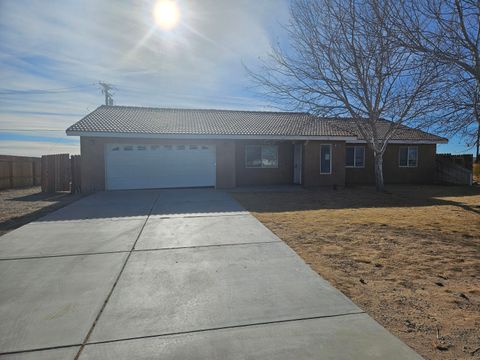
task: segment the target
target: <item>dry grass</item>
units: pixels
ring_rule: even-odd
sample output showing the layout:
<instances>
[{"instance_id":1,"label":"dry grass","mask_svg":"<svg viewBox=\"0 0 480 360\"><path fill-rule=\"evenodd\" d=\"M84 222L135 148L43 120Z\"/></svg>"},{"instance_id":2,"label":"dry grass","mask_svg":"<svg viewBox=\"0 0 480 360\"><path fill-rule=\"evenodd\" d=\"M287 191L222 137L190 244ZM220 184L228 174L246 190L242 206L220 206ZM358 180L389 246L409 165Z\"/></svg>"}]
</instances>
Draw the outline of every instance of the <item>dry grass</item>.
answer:
<instances>
[{"instance_id":1,"label":"dry grass","mask_svg":"<svg viewBox=\"0 0 480 360\"><path fill-rule=\"evenodd\" d=\"M10 231L36 219L71 203L81 197L80 195L72 195L67 192L50 194L42 193L40 187L33 187L14 189L9 189L0 191L0 236Z\"/></svg>"},{"instance_id":2,"label":"dry grass","mask_svg":"<svg viewBox=\"0 0 480 360\"><path fill-rule=\"evenodd\" d=\"M321 190L287 193L235 193L235 197L261 221L286 242L316 271L342 291L378 321L427 359L465 359L480 358L480 188L446 187L399 187L389 187L390 194L378 194L368 187L338 190Z\"/></svg>"},{"instance_id":3,"label":"dry grass","mask_svg":"<svg viewBox=\"0 0 480 360\"><path fill-rule=\"evenodd\" d=\"M473 180L478 184L480 184L480 163L474 163L473 166Z\"/></svg>"}]
</instances>

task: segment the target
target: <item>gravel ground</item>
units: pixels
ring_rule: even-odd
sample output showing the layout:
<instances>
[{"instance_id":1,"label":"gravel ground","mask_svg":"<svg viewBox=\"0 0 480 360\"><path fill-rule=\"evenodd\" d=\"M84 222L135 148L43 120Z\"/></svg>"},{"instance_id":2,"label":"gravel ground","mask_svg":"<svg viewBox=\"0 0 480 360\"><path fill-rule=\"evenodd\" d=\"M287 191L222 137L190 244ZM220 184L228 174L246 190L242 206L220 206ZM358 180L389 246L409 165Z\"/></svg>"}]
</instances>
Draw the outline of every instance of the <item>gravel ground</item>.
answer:
<instances>
[{"instance_id":1,"label":"gravel ground","mask_svg":"<svg viewBox=\"0 0 480 360\"><path fill-rule=\"evenodd\" d=\"M50 194L42 193L40 187L27 187L29 188L9 189L0 191L0 236L23 225L71 203L82 197L79 195L72 195L66 192Z\"/></svg>"}]
</instances>

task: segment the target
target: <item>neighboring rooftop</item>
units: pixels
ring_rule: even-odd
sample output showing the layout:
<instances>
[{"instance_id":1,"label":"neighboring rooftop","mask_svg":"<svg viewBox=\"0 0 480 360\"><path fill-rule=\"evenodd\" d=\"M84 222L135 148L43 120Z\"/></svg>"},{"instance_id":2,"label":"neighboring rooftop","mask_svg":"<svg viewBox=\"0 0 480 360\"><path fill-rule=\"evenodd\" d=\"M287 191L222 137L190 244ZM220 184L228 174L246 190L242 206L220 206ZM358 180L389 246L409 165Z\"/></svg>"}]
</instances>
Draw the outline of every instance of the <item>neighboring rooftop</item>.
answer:
<instances>
[{"instance_id":1,"label":"neighboring rooftop","mask_svg":"<svg viewBox=\"0 0 480 360\"><path fill-rule=\"evenodd\" d=\"M294 112L239 111L229 110L156 108L121 106L107 106L103 105L98 108L67 129L67 135L97 134L102 135L108 134L139 135L163 135L248 136L337 137L360 139L355 123L350 119L341 119L321 118L306 113ZM445 142L446 139L418 130L402 126L393 140L404 140L438 142ZM390 123L386 122L378 124L380 132L385 131Z\"/></svg>"}]
</instances>

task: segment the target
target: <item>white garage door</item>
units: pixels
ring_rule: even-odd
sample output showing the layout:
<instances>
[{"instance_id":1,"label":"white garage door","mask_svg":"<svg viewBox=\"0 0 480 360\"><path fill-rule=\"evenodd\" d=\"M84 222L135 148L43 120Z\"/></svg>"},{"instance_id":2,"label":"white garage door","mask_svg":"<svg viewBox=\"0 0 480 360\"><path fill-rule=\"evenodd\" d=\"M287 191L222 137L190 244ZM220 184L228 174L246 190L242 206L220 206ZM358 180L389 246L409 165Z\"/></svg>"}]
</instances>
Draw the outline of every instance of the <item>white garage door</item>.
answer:
<instances>
[{"instance_id":1,"label":"white garage door","mask_svg":"<svg viewBox=\"0 0 480 360\"><path fill-rule=\"evenodd\" d=\"M192 187L202 187L215 186L216 173L215 168L215 146L209 145L159 145L123 144L106 144L106 154L105 158L106 164L106 186L108 190L125 189Z\"/></svg>"}]
</instances>

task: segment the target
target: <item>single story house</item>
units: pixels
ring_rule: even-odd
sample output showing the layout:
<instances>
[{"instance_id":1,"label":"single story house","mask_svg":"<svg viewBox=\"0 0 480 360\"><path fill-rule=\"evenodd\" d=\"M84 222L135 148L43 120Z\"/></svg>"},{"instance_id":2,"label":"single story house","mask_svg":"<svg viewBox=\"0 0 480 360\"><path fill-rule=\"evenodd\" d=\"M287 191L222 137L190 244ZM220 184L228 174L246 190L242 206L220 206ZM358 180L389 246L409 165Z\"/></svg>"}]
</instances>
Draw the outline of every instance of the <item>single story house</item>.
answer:
<instances>
[{"instance_id":1,"label":"single story house","mask_svg":"<svg viewBox=\"0 0 480 360\"><path fill-rule=\"evenodd\" d=\"M373 153L359 134L352 120L333 118L321 118L305 113L133 107L128 106L101 106L67 129L67 135L80 136L81 153L82 191L87 192L103 190L188 187L205 187L230 188L245 186L299 184L308 187L374 183ZM432 183L435 167L436 144L448 142L444 138L422 131L402 126L391 141L384 156L384 177L386 183ZM388 126L386 122L379 125L379 133Z\"/></svg>"}]
</instances>

